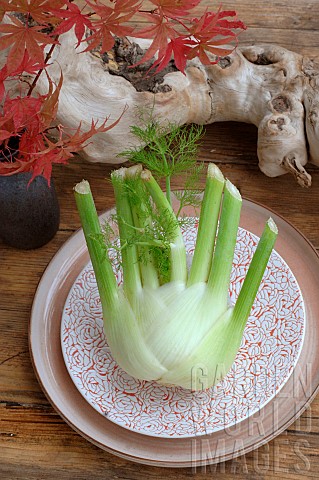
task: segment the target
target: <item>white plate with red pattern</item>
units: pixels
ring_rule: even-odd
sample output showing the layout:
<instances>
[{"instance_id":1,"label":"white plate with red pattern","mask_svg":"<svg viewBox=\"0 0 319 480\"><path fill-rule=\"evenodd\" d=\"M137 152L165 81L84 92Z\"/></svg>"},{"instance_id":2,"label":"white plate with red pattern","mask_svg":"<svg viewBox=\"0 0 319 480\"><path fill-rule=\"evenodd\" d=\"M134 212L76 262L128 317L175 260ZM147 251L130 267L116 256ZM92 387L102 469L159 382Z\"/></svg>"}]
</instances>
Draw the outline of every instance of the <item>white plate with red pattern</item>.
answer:
<instances>
[{"instance_id":1,"label":"white plate with red pattern","mask_svg":"<svg viewBox=\"0 0 319 480\"><path fill-rule=\"evenodd\" d=\"M260 410L277 395L290 377L298 360L303 344L306 325L305 307L300 288L292 271L282 257L274 250L271 257L244 333L242 343L231 370L219 384L207 390L195 392L178 387L163 386L155 382L141 381L131 377L118 366L113 358L105 338L100 300L93 270L90 262L85 266L71 287L64 306L61 327L61 343L64 360L69 374L80 393L95 410L115 424L138 433L156 437L171 438L183 438L206 435L225 429L246 419ZM244 228L239 228L229 293L231 301L235 302L259 238ZM187 253L192 254L196 240L197 228L195 221L193 226L186 227L183 232ZM115 266L118 283L122 281L121 271Z\"/></svg>"}]
</instances>

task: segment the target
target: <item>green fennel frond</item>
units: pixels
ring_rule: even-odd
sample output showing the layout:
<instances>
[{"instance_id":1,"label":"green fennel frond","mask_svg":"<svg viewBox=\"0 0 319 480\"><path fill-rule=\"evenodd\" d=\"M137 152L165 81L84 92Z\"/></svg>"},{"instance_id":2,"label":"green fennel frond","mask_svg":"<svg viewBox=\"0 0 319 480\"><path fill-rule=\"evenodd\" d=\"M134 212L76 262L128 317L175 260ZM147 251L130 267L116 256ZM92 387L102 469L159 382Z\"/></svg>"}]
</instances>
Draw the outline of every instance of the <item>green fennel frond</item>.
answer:
<instances>
[{"instance_id":1,"label":"green fennel frond","mask_svg":"<svg viewBox=\"0 0 319 480\"><path fill-rule=\"evenodd\" d=\"M139 141L140 145L130 147L117 155L135 164L139 164L151 171L158 181L164 177L166 181L166 197L171 204L171 191L170 183L173 176L187 173L192 171L196 166L199 144L204 132L203 126L193 124L189 125L178 125L171 123L164 123L152 117L152 113L147 111L142 111L139 115L139 125L131 126L131 132Z\"/></svg>"},{"instance_id":2,"label":"green fennel frond","mask_svg":"<svg viewBox=\"0 0 319 480\"><path fill-rule=\"evenodd\" d=\"M135 126L131 127L131 132L146 146L140 147L133 147L118 154L133 163L141 164L148 169L159 179L165 177L171 177L177 174L184 173L193 168L196 162L198 151L198 143L203 135L203 127L196 125L188 125L179 126L172 124L163 126L157 120L143 127Z\"/></svg>"}]
</instances>

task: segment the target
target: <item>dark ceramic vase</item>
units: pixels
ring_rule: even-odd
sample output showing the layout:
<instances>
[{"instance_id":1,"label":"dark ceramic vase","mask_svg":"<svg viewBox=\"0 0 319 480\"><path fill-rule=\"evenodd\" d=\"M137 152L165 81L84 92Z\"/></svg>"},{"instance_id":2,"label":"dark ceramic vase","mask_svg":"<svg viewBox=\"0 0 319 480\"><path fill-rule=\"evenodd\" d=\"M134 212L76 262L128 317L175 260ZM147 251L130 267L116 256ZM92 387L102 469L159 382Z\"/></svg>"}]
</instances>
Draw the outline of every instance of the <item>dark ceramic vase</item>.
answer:
<instances>
[{"instance_id":1,"label":"dark ceramic vase","mask_svg":"<svg viewBox=\"0 0 319 480\"><path fill-rule=\"evenodd\" d=\"M51 188L43 176L37 176L28 187L28 184L32 174L28 172L26 173L18 173L11 176L0 176L0 238L8 245L21 249L32 249L40 247L44 245L52 239L58 229L60 216L59 204L53 182L51 180Z\"/></svg>"}]
</instances>

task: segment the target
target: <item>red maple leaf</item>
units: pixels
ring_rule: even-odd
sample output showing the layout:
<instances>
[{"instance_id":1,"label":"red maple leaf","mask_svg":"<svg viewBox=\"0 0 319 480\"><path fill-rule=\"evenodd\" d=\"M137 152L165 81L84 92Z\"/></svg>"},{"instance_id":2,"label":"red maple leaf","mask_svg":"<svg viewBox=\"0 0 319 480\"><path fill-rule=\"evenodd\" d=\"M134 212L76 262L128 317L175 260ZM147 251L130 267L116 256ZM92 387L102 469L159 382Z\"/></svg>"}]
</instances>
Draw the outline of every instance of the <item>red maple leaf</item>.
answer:
<instances>
[{"instance_id":1,"label":"red maple leaf","mask_svg":"<svg viewBox=\"0 0 319 480\"><path fill-rule=\"evenodd\" d=\"M78 40L77 47L79 46L83 38L86 28L92 28L92 23L89 14L85 14L78 6L67 1L63 4L68 8L66 9L55 10L51 9L51 12L55 14L59 18L63 19L54 32L55 35L59 35L64 33L75 27L75 34Z\"/></svg>"},{"instance_id":2,"label":"red maple leaf","mask_svg":"<svg viewBox=\"0 0 319 480\"><path fill-rule=\"evenodd\" d=\"M138 31L137 34L140 38L153 38L153 41L140 61L133 65L133 67L142 63L144 63L152 59L157 53L161 63L161 61L165 58L165 62L169 51L172 51L172 46L170 42L178 37L179 35L175 28L175 25L168 20L163 15L155 14L143 13L143 15L148 21L148 26Z\"/></svg>"},{"instance_id":3,"label":"red maple leaf","mask_svg":"<svg viewBox=\"0 0 319 480\"><path fill-rule=\"evenodd\" d=\"M147 20L147 26L137 32L135 36L154 39L143 57L135 66L148 61L157 55L156 59L151 68L158 72L166 67L171 58L174 57L176 67L184 73L187 60L197 57L205 64L214 63L208 54L220 56L230 53L231 49L221 47L238 38L233 30L246 28L244 24L237 20L228 20L224 17L234 17L237 12L220 10L216 13L207 12L199 18L195 18L187 22L189 26L185 25L178 17L187 15L192 8L201 2L197 0L181 0L177 3L170 0L150 0L157 8L151 13L141 12ZM178 27L182 26L185 30L184 35L178 32Z\"/></svg>"},{"instance_id":4,"label":"red maple leaf","mask_svg":"<svg viewBox=\"0 0 319 480\"><path fill-rule=\"evenodd\" d=\"M13 136L14 126L13 116L12 115L8 115L3 117L0 119L0 141L3 142L4 150L6 146L6 144L5 140L6 140Z\"/></svg>"},{"instance_id":5,"label":"red maple leaf","mask_svg":"<svg viewBox=\"0 0 319 480\"><path fill-rule=\"evenodd\" d=\"M124 26L123 23L128 22L138 10L140 6L140 1L132 0L119 0L115 3L114 8L109 7L98 2L94 5L88 1L87 3L93 8L100 19L92 22L92 27L93 33L86 40L89 44L85 51L91 50L101 45L100 52L105 52L111 49L114 44L114 35L119 36L124 36L132 34L133 28L128 26Z\"/></svg>"},{"instance_id":6,"label":"red maple leaf","mask_svg":"<svg viewBox=\"0 0 319 480\"><path fill-rule=\"evenodd\" d=\"M157 60L153 64L151 68L155 70L156 73L164 69L170 61L173 56L174 60L177 69L183 73L185 72L185 69L188 58L189 51L192 50L191 45L192 43L188 37L181 36L174 39L172 39L167 45L165 52L164 51L161 57L159 54Z\"/></svg>"},{"instance_id":7,"label":"red maple leaf","mask_svg":"<svg viewBox=\"0 0 319 480\"><path fill-rule=\"evenodd\" d=\"M2 140L6 139L3 143L2 151L6 152L7 161L0 163L0 175L11 175L23 171L30 171L32 164L28 156L31 149L36 149L39 143L36 138L41 128L41 121L39 113L43 99L42 97L35 98L33 97L17 97L13 99L6 96L3 107L3 113L0 120L1 138ZM8 143L10 137L14 137L19 138L19 152L12 159L11 155L15 153ZM23 137L31 140L26 151L23 151L21 147L25 148L25 140L22 140Z\"/></svg>"},{"instance_id":8,"label":"red maple leaf","mask_svg":"<svg viewBox=\"0 0 319 480\"><path fill-rule=\"evenodd\" d=\"M86 142L94 135L101 132L106 132L115 126L120 120L125 110L124 110L118 119L109 125L106 125L108 118L99 126L97 126L97 122L92 121L90 129L84 133L81 129L81 124L73 135L65 131L62 126L58 126L59 134L59 139L53 142L46 134L42 134L40 140L36 146L36 148L34 148L36 138L28 138L25 146L22 142L21 149L28 147L28 145L32 144L32 149L29 148L29 163L33 165L32 170L33 174L29 183L38 175L42 175L47 179L49 186L53 163L54 164L66 164L69 159L73 157L75 153L82 149L86 146Z\"/></svg>"},{"instance_id":9,"label":"red maple leaf","mask_svg":"<svg viewBox=\"0 0 319 480\"><path fill-rule=\"evenodd\" d=\"M176 17L188 15L190 10L196 7L202 0L150 0L150 2L156 6L155 12L161 15L171 18L176 18Z\"/></svg>"},{"instance_id":10,"label":"red maple leaf","mask_svg":"<svg viewBox=\"0 0 319 480\"><path fill-rule=\"evenodd\" d=\"M225 39L216 41L201 41L190 50L187 55L188 59L192 59L198 57L202 64L207 65L217 63L218 59L214 60L208 56L208 53L212 54L219 58L219 57L228 55L232 52L233 48L221 48L217 45L225 45L229 41L234 38L230 37Z\"/></svg>"},{"instance_id":11,"label":"red maple leaf","mask_svg":"<svg viewBox=\"0 0 319 480\"><path fill-rule=\"evenodd\" d=\"M36 74L41 69L45 67L44 60L42 64L36 63L31 59L27 51L25 51L24 57L22 62L19 66L17 70L12 72L9 75L6 63L0 71L0 102L3 98L5 93L5 83L4 83L7 79L11 79L20 75L24 72L30 74Z\"/></svg>"},{"instance_id":12,"label":"red maple leaf","mask_svg":"<svg viewBox=\"0 0 319 480\"><path fill-rule=\"evenodd\" d=\"M232 51L234 47L221 48L234 40L237 41L237 34L232 30L241 29L246 29L246 26L239 20L230 21L224 18L229 16L232 17L236 16L236 12L232 11L218 11L217 13L207 12L199 18L192 19L192 26L188 29L190 36L194 42L194 46L188 53L188 58L190 59L198 57L203 64L209 64L217 62L210 58L208 54L213 54L218 57L226 55Z\"/></svg>"},{"instance_id":13,"label":"red maple leaf","mask_svg":"<svg viewBox=\"0 0 319 480\"><path fill-rule=\"evenodd\" d=\"M68 160L72 155L68 157L64 155L63 151L52 142L46 137L44 143L44 139L40 137L37 147L37 151L30 152L29 156L28 161L32 166L32 176L29 182L29 185L37 175L42 175L47 180L49 187L51 177L53 164L66 164Z\"/></svg>"},{"instance_id":14,"label":"red maple leaf","mask_svg":"<svg viewBox=\"0 0 319 480\"><path fill-rule=\"evenodd\" d=\"M58 106L59 96L63 81L63 77L62 72L58 84L55 89L53 83L48 75L47 76L49 84L49 88L48 92L44 97L42 102L40 115L43 129L49 128L52 123L56 118Z\"/></svg>"},{"instance_id":15,"label":"red maple leaf","mask_svg":"<svg viewBox=\"0 0 319 480\"><path fill-rule=\"evenodd\" d=\"M12 0L13 10L16 12L21 13L29 17L30 16L35 21L43 27L48 24L56 24L60 20L53 15L52 14L52 9L57 9L61 7L65 4L65 0Z\"/></svg>"},{"instance_id":16,"label":"red maple leaf","mask_svg":"<svg viewBox=\"0 0 319 480\"><path fill-rule=\"evenodd\" d=\"M0 20L1 22L4 16L7 12L15 11L15 8L10 0L0 0Z\"/></svg>"},{"instance_id":17,"label":"red maple leaf","mask_svg":"<svg viewBox=\"0 0 319 480\"><path fill-rule=\"evenodd\" d=\"M2 128L2 124L0 127L0 140L3 145L4 141L12 137L12 136L11 132L7 129L6 128ZM2 150L3 152L3 148L2 146ZM10 156L9 153L8 156Z\"/></svg>"},{"instance_id":18,"label":"red maple leaf","mask_svg":"<svg viewBox=\"0 0 319 480\"><path fill-rule=\"evenodd\" d=\"M24 24L14 17L11 17L12 24L0 24L0 33L4 34L0 37L0 50L10 48L6 63L7 65L9 75L10 74L18 69L24 60L25 52L27 52L34 63L39 63L40 65L43 61L43 51L45 45L55 43L53 39L46 34L40 32L42 26L30 26L26 23Z\"/></svg>"},{"instance_id":19,"label":"red maple leaf","mask_svg":"<svg viewBox=\"0 0 319 480\"><path fill-rule=\"evenodd\" d=\"M14 124L14 128L12 132L13 135L19 135L22 131L27 130L31 131L35 129L39 130L41 125L40 112L44 97L23 97L19 96L12 99L10 97L6 97L3 107L3 118L9 118L12 116Z\"/></svg>"},{"instance_id":20,"label":"red maple leaf","mask_svg":"<svg viewBox=\"0 0 319 480\"><path fill-rule=\"evenodd\" d=\"M236 17L237 13L234 11L223 11L219 10L218 12L206 12L199 18L192 18L192 26L188 29L191 35L195 36L206 36L212 38L212 36L217 34L226 36L227 35L234 36L235 38L236 34L231 30L237 29L241 29L245 30L247 27L241 21L237 20L228 20L224 17Z\"/></svg>"},{"instance_id":21,"label":"red maple leaf","mask_svg":"<svg viewBox=\"0 0 319 480\"><path fill-rule=\"evenodd\" d=\"M40 63L31 58L27 50L26 52L25 50L23 59L17 70L14 71L10 73L10 76L14 77L22 74L23 73L33 74L37 74L39 70L45 68L46 64L43 58L41 63Z\"/></svg>"},{"instance_id":22,"label":"red maple leaf","mask_svg":"<svg viewBox=\"0 0 319 480\"><path fill-rule=\"evenodd\" d=\"M19 172L26 171L32 172L30 183L38 175L42 175L46 178L49 185L53 164L66 163L79 150L83 149L92 136L101 132L106 132L117 125L126 110L125 108L122 113L113 123L108 124L108 119L98 126L98 122L92 121L90 128L85 133L81 129L81 124L74 132L70 132L61 125L54 127L48 127L51 121L55 120L59 92L62 85L62 75L56 89L49 80L49 94L36 97L19 97L12 99L8 97L4 101L3 114L0 118L0 141L6 142L9 138L14 136L19 137L19 148L18 155L11 161L0 162L0 175L12 175ZM58 134L56 138L50 138L49 132L55 129Z\"/></svg>"},{"instance_id":23,"label":"red maple leaf","mask_svg":"<svg viewBox=\"0 0 319 480\"><path fill-rule=\"evenodd\" d=\"M8 72L7 67L5 64L2 69L0 71L0 100L1 102L5 94L5 83L4 85L5 80L8 78ZM1 138L0 140L1 142Z\"/></svg>"}]
</instances>

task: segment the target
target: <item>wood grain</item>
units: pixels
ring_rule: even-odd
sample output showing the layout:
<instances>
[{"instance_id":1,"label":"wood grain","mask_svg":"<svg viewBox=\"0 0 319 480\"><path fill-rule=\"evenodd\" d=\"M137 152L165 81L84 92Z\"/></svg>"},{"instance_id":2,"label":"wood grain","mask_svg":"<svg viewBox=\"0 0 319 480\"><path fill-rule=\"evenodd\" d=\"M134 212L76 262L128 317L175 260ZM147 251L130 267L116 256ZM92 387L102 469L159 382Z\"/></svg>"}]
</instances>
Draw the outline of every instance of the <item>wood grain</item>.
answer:
<instances>
[{"instance_id":1,"label":"wood grain","mask_svg":"<svg viewBox=\"0 0 319 480\"><path fill-rule=\"evenodd\" d=\"M317 478L319 467L319 397L287 431L265 446L237 459L195 471L188 469L163 469L137 465L109 454L92 445L71 429L54 410L43 394L32 369L28 348L28 325L34 292L45 268L55 253L79 226L72 190L73 185L84 177L91 182L98 210L102 211L113 206L114 197L108 180L112 167L98 164L90 165L78 158L67 166L55 169L54 177L61 208L61 222L59 232L49 244L37 250L24 252L0 244L0 477L6 480L21 479L28 480L51 479L57 476L62 480L77 479L129 479L192 478L205 479L213 476L222 479L284 479ZM249 125L227 123L208 126L199 157L204 161L213 160L221 164L223 171L240 189L243 196L261 203L274 210L292 223L319 249L319 170L314 167L310 168L314 183L309 190L302 190L289 175L271 180L259 172L256 151L256 129ZM300 53L317 57L319 42L319 0L306 1L294 0L249 0L233 1L223 0L223 8L235 8L249 28L242 36L241 43L250 44L257 42L276 43ZM181 186L177 180L173 187ZM212 4L207 0L204 5Z\"/></svg>"}]
</instances>

